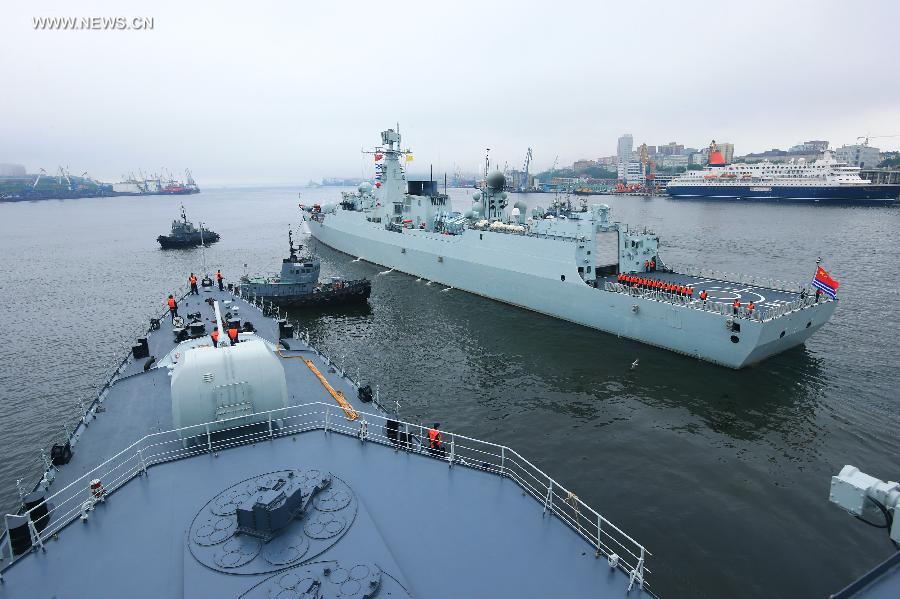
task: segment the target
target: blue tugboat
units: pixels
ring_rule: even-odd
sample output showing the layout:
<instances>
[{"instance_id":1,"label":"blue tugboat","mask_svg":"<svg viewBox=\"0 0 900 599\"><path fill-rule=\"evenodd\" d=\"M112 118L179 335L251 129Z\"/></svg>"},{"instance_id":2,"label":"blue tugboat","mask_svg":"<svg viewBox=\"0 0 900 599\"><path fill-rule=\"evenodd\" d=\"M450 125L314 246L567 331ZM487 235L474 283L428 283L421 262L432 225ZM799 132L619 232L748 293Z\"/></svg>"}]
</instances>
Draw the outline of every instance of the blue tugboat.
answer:
<instances>
[{"instance_id":1,"label":"blue tugboat","mask_svg":"<svg viewBox=\"0 0 900 599\"><path fill-rule=\"evenodd\" d=\"M283 259L280 276L266 277L251 277L245 276L241 278L240 289L242 294L254 296L261 300L271 302L284 307L325 307L347 305L367 302L371 289L371 282L367 279L345 281L338 277L332 277L329 283L319 284L320 260L308 253L298 254L303 248L303 244L293 245L292 233L289 229L288 233L290 254L288 258Z\"/></svg>"}]
</instances>

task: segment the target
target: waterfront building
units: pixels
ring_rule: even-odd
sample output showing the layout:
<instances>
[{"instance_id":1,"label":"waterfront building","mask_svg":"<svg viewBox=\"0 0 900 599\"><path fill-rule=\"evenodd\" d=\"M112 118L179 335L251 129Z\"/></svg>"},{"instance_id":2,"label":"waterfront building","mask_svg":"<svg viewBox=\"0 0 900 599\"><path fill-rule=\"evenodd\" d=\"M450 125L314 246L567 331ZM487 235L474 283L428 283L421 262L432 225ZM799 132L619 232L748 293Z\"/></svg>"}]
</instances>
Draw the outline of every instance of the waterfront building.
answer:
<instances>
[{"instance_id":1,"label":"waterfront building","mask_svg":"<svg viewBox=\"0 0 900 599\"><path fill-rule=\"evenodd\" d=\"M801 154L820 153L828 149L829 145L829 142L824 140L809 140L793 146L789 150L789 152Z\"/></svg>"},{"instance_id":2,"label":"waterfront building","mask_svg":"<svg viewBox=\"0 0 900 599\"><path fill-rule=\"evenodd\" d=\"M657 149L657 154L662 155L680 155L684 149L684 145L672 141L667 144L663 145L659 145Z\"/></svg>"},{"instance_id":3,"label":"waterfront building","mask_svg":"<svg viewBox=\"0 0 900 599\"><path fill-rule=\"evenodd\" d=\"M845 145L835 150L835 157L840 161L845 162L849 165L861 168L872 168L877 166L880 162L880 149L864 144L855 144L853 145Z\"/></svg>"},{"instance_id":4,"label":"waterfront building","mask_svg":"<svg viewBox=\"0 0 900 599\"><path fill-rule=\"evenodd\" d=\"M617 151L617 178L624 181L627 177L628 167L628 163L632 160L633 152L633 136L627 132L618 138Z\"/></svg>"}]
</instances>

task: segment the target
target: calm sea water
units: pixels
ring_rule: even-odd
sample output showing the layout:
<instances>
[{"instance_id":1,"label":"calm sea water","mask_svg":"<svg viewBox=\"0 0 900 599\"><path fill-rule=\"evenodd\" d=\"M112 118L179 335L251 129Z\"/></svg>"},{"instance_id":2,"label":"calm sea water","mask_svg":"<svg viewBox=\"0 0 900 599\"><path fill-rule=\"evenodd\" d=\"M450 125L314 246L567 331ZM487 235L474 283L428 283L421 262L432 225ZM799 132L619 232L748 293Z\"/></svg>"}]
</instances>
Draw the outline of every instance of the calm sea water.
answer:
<instances>
[{"instance_id":1,"label":"calm sea water","mask_svg":"<svg viewBox=\"0 0 900 599\"><path fill-rule=\"evenodd\" d=\"M885 479L898 478L900 406L896 381L899 329L897 283L900 277L900 209L686 202L657 198L592 198L612 205L613 219L654 228L661 236L665 261L799 281L811 278L817 256L841 283L841 302L831 322L804 346L738 373L456 291L444 292L400 273L378 274L381 269L321 246L323 275L366 276L374 280L369 309L292 315L322 347L379 388L384 402L399 401L404 419L442 422L443 428L514 446L649 548L653 585L665 597L825 597L892 552L885 532L866 527L827 502L829 479L846 463ZM177 215L180 198L111 198L0 204L0 292L9 309L0 327L0 500L7 508L16 502L16 477L33 477L41 453L77 415L79 401L92 399L104 371L123 354L136 326L164 307L164 298L200 268L200 250L161 251L155 239ZM287 225L298 222L296 189L213 189L186 199L189 219L206 221L223 239L206 252L208 264L234 279L244 272L274 272L285 254ZM335 201L338 189L304 190L306 203ZM518 196L531 205L549 203L549 195ZM466 204L465 190L450 190L458 207Z\"/></svg>"}]
</instances>

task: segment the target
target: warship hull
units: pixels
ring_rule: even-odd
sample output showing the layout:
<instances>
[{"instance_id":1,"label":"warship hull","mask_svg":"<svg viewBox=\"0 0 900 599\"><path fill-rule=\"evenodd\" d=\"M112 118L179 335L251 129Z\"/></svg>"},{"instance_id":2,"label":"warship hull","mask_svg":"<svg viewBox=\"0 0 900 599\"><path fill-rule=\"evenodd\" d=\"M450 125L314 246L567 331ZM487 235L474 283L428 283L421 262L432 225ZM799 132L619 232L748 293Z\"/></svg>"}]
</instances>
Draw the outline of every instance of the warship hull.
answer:
<instances>
[{"instance_id":1,"label":"warship hull","mask_svg":"<svg viewBox=\"0 0 900 599\"><path fill-rule=\"evenodd\" d=\"M371 293L371 282L367 280L345 282L342 288L335 289L327 288L310 293L294 295L286 294L276 294L263 292L256 294L254 288L242 286L242 291L255 294L258 299L288 308L323 308L362 304L366 303Z\"/></svg>"},{"instance_id":2,"label":"warship hull","mask_svg":"<svg viewBox=\"0 0 900 599\"><path fill-rule=\"evenodd\" d=\"M308 222L311 234L327 246L364 260L474 294L735 369L748 366L802 344L830 318L837 304L833 301L786 313L773 320L731 319L726 315L662 301L639 300L626 293L615 293L586 284L578 273L575 259L575 243L540 237L468 229L458 235L444 235L423 230L405 229L401 232L386 230L383 224L369 221L363 212L337 210L333 213ZM777 297L780 291L754 288L754 296ZM794 294L772 301L785 302L798 296ZM745 292L746 286L735 286L734 291ZM733 322L739 322L739 332L735 332Z\"/></svg>"}]
</instances>

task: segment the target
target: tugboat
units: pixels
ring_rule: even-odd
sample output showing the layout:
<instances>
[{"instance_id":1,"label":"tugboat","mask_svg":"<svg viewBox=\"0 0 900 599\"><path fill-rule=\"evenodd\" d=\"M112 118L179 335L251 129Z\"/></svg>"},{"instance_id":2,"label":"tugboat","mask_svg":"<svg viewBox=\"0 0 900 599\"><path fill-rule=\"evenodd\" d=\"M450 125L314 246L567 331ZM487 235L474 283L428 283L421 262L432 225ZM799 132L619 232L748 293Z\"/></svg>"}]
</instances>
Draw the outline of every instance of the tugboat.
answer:
<instances>
[{"instance_id":1,"label":"tugboat","mask_svg":"<svg viewBox=\"0 0 900 599\"><path fill-rule=\"evenodd\" d=\"M193 247L210 244L218 241L220 237L218 234L203 227L202 222L200 228L195 227L192 222L188 221L185 212L183 204L181 207L181 220L173 220L170 235L160 235L157 239L163 249L182 248Z\"/></svg>"},{"instance_id":2,"label":"tugboat","mask_svg":"<svg viewBox=\"0 0 900 599\"><path fill-rule=\"evenodd\" d=\"M319 284L320 260L308 253L298 254L303 248L303 244L293 245L292 233L289 229L288 233L290 254L288 258L283 259L280 277L254 277L242 276L239 289L243 295L253 295L262 300L271 302L286 307L320 307L346 305L366 302L371 292L371 282L367 279L345 281L338 277L332 277L330 283Z\"/></svg>"}]
</instances>

